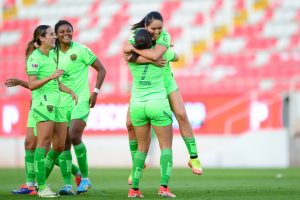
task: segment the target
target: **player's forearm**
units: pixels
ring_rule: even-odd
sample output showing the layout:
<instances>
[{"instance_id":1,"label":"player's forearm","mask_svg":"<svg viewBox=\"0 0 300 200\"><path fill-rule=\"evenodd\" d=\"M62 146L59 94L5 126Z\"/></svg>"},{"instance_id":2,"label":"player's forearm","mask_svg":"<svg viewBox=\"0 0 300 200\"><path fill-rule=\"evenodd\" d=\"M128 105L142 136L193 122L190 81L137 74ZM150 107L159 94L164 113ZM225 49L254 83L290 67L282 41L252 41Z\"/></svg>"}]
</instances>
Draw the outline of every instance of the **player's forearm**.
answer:
<instances>
[{"instance_id":1,"label":"player's forearm","mask_svg":"<svg viewBox=\"0 0 300 200\"><path fill-rule=\"evenodd\" d=\"M163 55L159 53L154 51L153 49L145 49L141 50L134 48L133 51L141 56L143 56L143 57L152 61L154 61L158 59Z\"/></svg>"},{"instance_id":2,"label":"player's forearm","mask_svg":"<svg viewBox=\"0 0 300 200\"><path fill-rule=\"evenodd\" d=\"M25 88L29 89L29 85L27 81L19 80L19 85Z\"/></svg>"},{"instance_id":3,"label":"player's forearm","mask_svg":"<svg viewBox=\"0 0 300 200\"><path fill-rule=\"evenodd\" d=\"M47 77L43 79L37 80L38 79L34 80L29 80L32 78L29 78L28 87L30 90L34 90L37 89L41 87L47 83L52 80L52 76L48 76L50 77Z\"/></svg>"},{"instance_id":4,"label":"player's forearm","mask_svg":"<svg viewBox=\"0 0 300 200\"><path fill-rule=\"evenodd\" d=\"M138 57L135 62L135 63L142 64L152 63L153 61L142 56L138 56Z\"/></svg>"},{"instance_id":5,"label":"player's forearm","mask_svg":"<svg viewBox=\"0 0 300 200\"><path fill-rule=\"evenodd\" d=\"M61 82L59 80L59 90L66 93L71 94L72 90L66 86Z\"/></svg>"},{"instance_id":6,"label":"player's forearm","mask_svg":"<svg viewBox=\"0 0 300 200\"><path fill-rule=\"evenodd\" d=\"M106 70L104 66L102 64L97 58L95 62L94 62L92 66L97 72L97 77L96 81L95 88L100 89L104 81L106 74Z\"/></svg>"},{"instance_id":7,"label":"player's forearm","mask_svg":"<svg viewBox=\"0 0 300 200\"><path fill-rule=\"evenodd\" d=\"M141 50L134 48L133 47L133 51L141 56L145 57L145 58L153 61L157 61L158 59L162 57L162 55L166 52L167 48L167 47L160 45L155 45L153 49L145 49Z\"/></svg>"}]
</instances>

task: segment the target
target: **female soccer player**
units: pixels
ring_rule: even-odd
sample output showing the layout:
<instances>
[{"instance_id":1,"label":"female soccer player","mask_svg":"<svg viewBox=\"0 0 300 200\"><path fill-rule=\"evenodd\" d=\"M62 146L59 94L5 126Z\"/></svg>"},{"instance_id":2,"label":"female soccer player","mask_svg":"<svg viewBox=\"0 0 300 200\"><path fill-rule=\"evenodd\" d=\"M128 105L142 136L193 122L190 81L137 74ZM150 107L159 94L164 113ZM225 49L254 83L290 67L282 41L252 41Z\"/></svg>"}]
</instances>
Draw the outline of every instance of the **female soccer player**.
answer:
<instances>
[{"instance_id":1,"label":"female soccer player","mask_svg":"<svg viewBox=\"0 0 300 200\"><path fill-rule=\"evenodd\" d=\"M38 186L39 190L37 194L41 197L57 197L56 193L52 192L46 184L46 176L45 172L47 167L53 165L55 161L63 150L67 133L66 115L59 106L60 100L60 90L71 95L73 99L77 102L77 97L74 92L62 84L58 79L65 71L56 68L55 55L54 51L52 50L55 46L56 37L52 28L47 25L40 25L34 30L33 39L28 44L26 50L26 62L28 78L28 87L32 92L32 105L33 117L36 123L37 131L37 144L34 157L35 168ZM52 147L45 158L46 148L49 141L52 141ZM33 44L37 43L38 48Z\"/></svg>"},{"instance_id":2,"label":"female soccer player","mask_svg":"<svg viewBox=\"0 0 300 200\"><path fill-rule=\"evenodd\" d=\"M58 51L57 53L58 67L64 70L61 80L65 85L73 90L78 96L78 104L74 105L71 98L67 95L63 95L62 106L66 106L67 110L68 126L69 124L68 135L64 152L65 156L65 163L71 163L66 161L72 159L70 151L72 143L74 148L82 178L80 184L77 189L77 193L82 193L87 191L92 186L88 176L88 171L87 150L82 140L82 136L88 117L90 109L94 107L99 93L106 74L106 70L91 50L85 46L72 40L73 32L73 26L67 20L59 20L55 25L55 30L58 40ZM97 79L92 95L90 92L88 81L88 67L91 66L97 71ZM68 178L65 179L65 186L61 189L60 194L67 194L71 187L69 172L64 172Z\"/></svg>"},{"instance_id":3,"label":"female soccer player","mask_svg":"<svg viewBox=\"0 0 300 200\"><path fill-rule=\"evenodd\" d=\"M16 190L12 190L11 193L16 194L25 194L34 195L37 193L35 189L35 183L36 179L34 167L34 156L37 142L36 135L36 125L34 119L32 115L32 110L30 110L28 114L28 118L26 132L25 140L24 144L25 150L25 164L26 180L26 184L22 185L21 186L20 188ZM28 82L26 81L15 78L10 78L5 81L5 85L8 87L21 86L29 90L28 86ZM76 178L76 184L79 185L81 179L81 175L79 170L78 167L73 164L72 165L72 173ZM48 145L47 143L46 153L48 153L49 149L50 149L51 143L49 143ZM57 159L55 164L59 166L59 163Z\"/></svg>"},{"instance_id":4,"label":"female soccer player","mask_svg":"<svg viewBox=\"0 0 300 200\"><path fill-rule=\"evenodd\" d=\"M177 197L171 193L168 184L171 174L173 164L172 159L172 140L173 136L172 129L172 124L171 109L167 97L166 90L164 84L162 68L156 66L151 64L139 64L128 62L133 79L132 89L130 103L130 115L138 143L138 148L133 159L132 176L132 186L128 193L128 197L133 198L141 198L143 196L139 188L139 184L150 143L150 128L152 126L158 138L161 151L160 163L161 169L161 175L160 186L158 194L161 196L170 197ZM152 41L149 32L145 29L139 29L135 35L135 48L142 49L150 48L152 45ZM134 61L137 57L133 55L129 57L129 61Z\"/></svg>"},{"instance_id":5,"label":"female soccer player","mask_svg":"<svg viewBox=\"0 0 300 200\"><path fill-rule=\"evenodd\" d=\"M183 139L187 147L190 157L188 164L191 167L194 174L201 175L203 172L201 164L198 157L197 147L192 128L187 115L182 97L178 88L175 80L172 73L170 66L168 66L163 68L163 73L165 86L167 91L169 102L172 110L179 124L180 132ZM134 31L140 28L145 28L149 31L152 36L152 39L155 44L154 48L148 49L143 49L143 50L135 48L132 43L128 43L125 47L124 54L134 52L139 55L137 62L141 63L158 61L171 45L171 40L170 36L163 28L163 19L160 13L153 11L148 14L139 22L133 25L132 30ZM129 143L130 149L133 155L137 146L135 138L136 138L129 115L127 115L127 121L126 123L129 134ZM128 182L130 185L131 181L129 176Z\"/></svg>"}]
</instances>

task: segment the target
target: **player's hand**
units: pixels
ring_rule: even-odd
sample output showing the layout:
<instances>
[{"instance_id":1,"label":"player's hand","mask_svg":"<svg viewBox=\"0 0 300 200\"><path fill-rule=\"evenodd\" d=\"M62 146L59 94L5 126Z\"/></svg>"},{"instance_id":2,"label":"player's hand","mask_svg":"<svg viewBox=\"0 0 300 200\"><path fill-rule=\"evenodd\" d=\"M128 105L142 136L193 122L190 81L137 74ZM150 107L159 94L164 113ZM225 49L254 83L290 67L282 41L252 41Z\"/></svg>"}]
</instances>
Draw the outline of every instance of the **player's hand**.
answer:
<instances>
[{"instance_id":1,"label":"player's hand","mask_svg":"<svg viewBox=\"0 0 300 200\"><path fill-rule=\"evenodd\" d=\"M10 78L5 81L5 85L8 87L12 87L20 85L20 80L16 78Z\"/></svg>"},{"instance_id":2,"label":"player's hand","mask_svg":"<svg viewBox=\"0 0 300 200\"><path fill-rule=\"evenodd\" d=\"M127 62L129 62L131 54L132 53L125 53L124 51L123 56L124 60Z\"/></svg>"},{"instance_id":3,"label":"player's hand","mask_svg":"<svg viewBox=\"0 0 300 200\"><path fill-rule=\"evenodd\" d=\"M125 43L124 48L124 54L132 52L134 47L133 46L133 45L129 43Z\"/></svg>"},{"instance_id":4,"label":"player's hand","mask_svg":"<svg viewBox=\"0 0 300 200\"><path fill-rule=\"evenodd\" d=\"M75 105L79 104L78 103L78 97L72 90L70 94L71 95L73 100L75 101Z\"/></svg>"},{"instance_id":5,"label":"player's hand","mask_svg":"<svg viewBox=\"0 0 300 200\"><path fill-rule=\"evenodd\" d=\"M63 75L64 71L65 70L60 69L56 69L56 71L51 75L51 79L55 79L61 77Z\"/></svg>"},{"instance_id":6,"label":"player's hand","mask_svg":"<svg viewBox=\"0 0 300 200\"><path fill-rule=\"evenodd\" d=\"M161 57L162 58L157 59L159 60L153 61L153 64L160 67L164 67L166 65L167 61L163 58Z\"/></svg>"},{"instance_id":7,"label":"player's hand","mask_svg":"<svg viewBox=\"0 0 300 200\"><path fill-rule=\"evenodd\" d=\"M97 100L97 96L98 94L94 92L93 92L90 97L89 104L90 104L90 108L93 108L95 105Z\"/></svg>"}]
</instances>

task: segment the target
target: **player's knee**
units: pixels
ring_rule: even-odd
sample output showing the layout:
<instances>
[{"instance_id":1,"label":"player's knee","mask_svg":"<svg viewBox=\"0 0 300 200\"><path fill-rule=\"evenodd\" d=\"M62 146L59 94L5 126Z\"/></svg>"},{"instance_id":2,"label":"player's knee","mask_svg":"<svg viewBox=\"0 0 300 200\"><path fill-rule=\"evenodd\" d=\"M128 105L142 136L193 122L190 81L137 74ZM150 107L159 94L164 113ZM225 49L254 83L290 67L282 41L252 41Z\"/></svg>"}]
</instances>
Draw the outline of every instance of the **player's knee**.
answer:
<instances>
[{"instance_id":1,"label":"player's knee","mask_svg":"<svg viewBox=\"0 0 300 200\"><path fill-rule=\"evenodd\" d=\"M26 150L34 150L36 147L36 141L34 140L27 140L25 139L24 145Z\"/></svg>"},{"instance_id":2,"label":"player's knee","mask_svg":"<svg viewBox=\"0 0 300 200\"><path fill-rule=\"evenodd\" d=\"M70 135L71 144L76 145L80 144L81 142L81 135L75 134L71 134L73 135Z\"/></svg>"},{"instance_id":3,"label":"player's knee","mask_svg":"<svg viewBox=\"0 0 300 200\"><path fill-rule=\"evenodd\" d=\"M64 151L65 147L65 144L64 143L60 143L58 144L52 144L52 147L54 151L60 152Z\"/></svg>"},{"instance_id":4,"label":"player's knee","mask_svg":"<svg viewBox=\"0 0 300 200\"><path fill-rule=\"evenodd\" d=\"M133 130L134 130L132 123L130 120L128 120L126 121L126 125L128 132L129 132Z\"/></svg>"}]
</instances>

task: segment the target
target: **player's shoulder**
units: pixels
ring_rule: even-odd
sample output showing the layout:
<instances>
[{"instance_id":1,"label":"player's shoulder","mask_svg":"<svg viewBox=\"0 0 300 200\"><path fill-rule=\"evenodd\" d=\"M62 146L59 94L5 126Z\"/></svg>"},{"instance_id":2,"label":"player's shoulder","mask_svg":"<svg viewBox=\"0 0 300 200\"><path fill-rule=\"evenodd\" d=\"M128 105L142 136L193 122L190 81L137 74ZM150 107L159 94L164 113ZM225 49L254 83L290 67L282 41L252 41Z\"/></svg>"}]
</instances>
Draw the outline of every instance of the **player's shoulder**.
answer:
<instances>
[{"instance_id":1,"label":"player's shoulder","mask_svg":"<svg viewBox=\"0 0 300 200\"><path fill-rule=\"evenodd\" d=\"M163 29L161 33L161 36L166 36L170 37L170 34L168 33L166 29Z\"/></svg>"},{"instance_id":2,"label":"player's shoulder","mask_svg":"<svg viewBox=\"0 0 300 200\"><path fill-rule=\"evenodd\" d=\"M40 51L39 49L35 49L28 57L27 62L30 61L35 60L39 60L43 55Z\"/></svg>"},{"instance_id":3,"label":"player's shoulder","mask_svg":"<svg viewBox=\"0 0 300 200\"><path fill-rule=\"evenodd\" d=\"M78 49L83 48L87 48L87 46L81 43L74 41L72 41L72 48L80 48Z\"/></svg>"}]
</instances>

